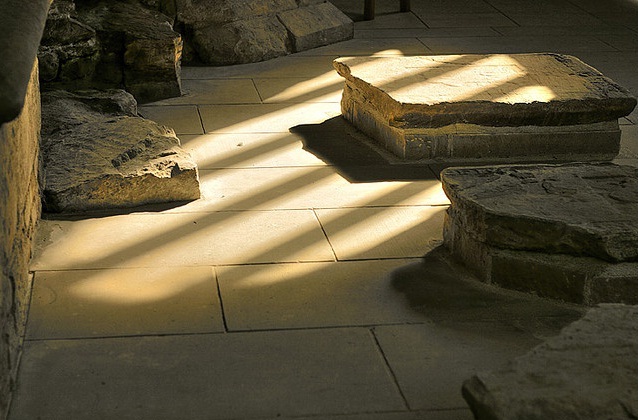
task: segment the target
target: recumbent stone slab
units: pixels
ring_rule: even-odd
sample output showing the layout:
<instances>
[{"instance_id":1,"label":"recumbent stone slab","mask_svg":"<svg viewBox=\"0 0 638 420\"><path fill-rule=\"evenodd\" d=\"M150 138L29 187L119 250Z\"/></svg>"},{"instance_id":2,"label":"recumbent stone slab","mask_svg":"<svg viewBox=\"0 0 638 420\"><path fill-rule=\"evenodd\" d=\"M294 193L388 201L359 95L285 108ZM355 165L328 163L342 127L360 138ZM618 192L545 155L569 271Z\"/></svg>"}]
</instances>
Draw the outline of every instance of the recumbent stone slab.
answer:
<instances>
[{"instance_id":1,"label":"recumbent stone slab","mask_svg":"<svg viewBox=\"0 0 638 420\"><path fill-rule=\"evenodd\" d=\"M638 418L638 364L635 359L638 352L638 306L612 305L602 305L598 308L592 309L580 320L565 328L560 335L549 340L516 360L504 371L480 373L465 382L463 386L463 395L470 406L477 420L536 419L632 419Z\"/></svg>"},{"instance_id":2,"label":"recumbent stone slab","mask_svg":"<svg viewBox=\"0 0 638 420\"><path fill-rule=\"evenodd\" d=\"M574 57L556 54L540 54L417 56L413 57L345 57L333 61L336 71L346 79L342 102L342 112L345 118L400 158L411 159L465 160L523 162L593 160L611 160L619 152L620 132L617 119L631 113L637 102L629 92L591 67Z\"/></svg>"},{"instance_id":3,"label":"recumbent stone slab","mask_svg":"<svg viewBox=\"0 0 638 420\"><path fill-rule=\"evenodd\" d=\"M43 115L42 146L45 176L44 203L47 210L54 212L73 212L138 206L146 204L194 200L200 196L197 168L190 156L180 147L179 140L171 129L137 116L136 103L131 95L121 90L75 92L55 91L42 93Z\"/></svg>"},{"instance_id":4,"label":"recumbent stone slab","mask_svg":"<svg viewBox=\"0 0 638 420\"><path fill-rule=\"evenodd\" d=\"M449 249L484 281L515 289L534 292L541 295L584 304L604 302L638 303L638 168L607 163L584 164L564 165L533 165L505 167L447 168L441 175L444 190L451 202L444 225L444 242Z\"/></svg>"}]
</instances>

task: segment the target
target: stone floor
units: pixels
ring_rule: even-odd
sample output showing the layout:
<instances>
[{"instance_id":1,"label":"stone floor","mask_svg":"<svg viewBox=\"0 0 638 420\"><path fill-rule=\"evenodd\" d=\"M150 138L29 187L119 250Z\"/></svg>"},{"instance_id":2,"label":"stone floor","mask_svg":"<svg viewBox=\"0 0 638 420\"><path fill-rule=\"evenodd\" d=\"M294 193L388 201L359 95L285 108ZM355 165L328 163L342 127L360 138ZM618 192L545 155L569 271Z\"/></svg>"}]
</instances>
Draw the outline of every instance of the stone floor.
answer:
<instances>
[{"instance_id":1,"label":"stone floor","mask_svg":"<svg viewBox=\"0 0 638 420\"><path fill-rule=\"evenodd\" d=\"M9 419L275 419L472 419L460 392L462 382L478 371L495 369L527 351L583 314L583 309L475 284L441 249L442 219L448 202L436 177L441 165L392 165L339 117L342 82L330 62L340 55L395 55L553 51L575 55L638 94L638 5L632 0L445 0L412 0L413 12L399 14L397 0L377 0L377 19L356 24L356 39L268 62L225 68L184 68L185 96L140 107L142 115L173 127L199 164L203 198L185 205L126 214L43 221L33 265L34 285L26 343ZM619 162L638 165L638 110L622 121L623 140ZM362 17L364 1L332 1L355 19Z\"/></svg>"}]
</instances>

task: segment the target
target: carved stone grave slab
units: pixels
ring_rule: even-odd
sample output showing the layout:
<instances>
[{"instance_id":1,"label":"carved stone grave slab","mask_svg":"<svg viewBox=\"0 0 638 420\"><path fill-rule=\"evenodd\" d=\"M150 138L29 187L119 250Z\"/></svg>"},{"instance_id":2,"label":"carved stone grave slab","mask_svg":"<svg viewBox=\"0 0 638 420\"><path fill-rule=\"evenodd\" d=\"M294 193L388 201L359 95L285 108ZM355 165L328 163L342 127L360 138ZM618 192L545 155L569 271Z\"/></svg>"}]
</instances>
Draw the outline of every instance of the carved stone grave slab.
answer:
<instances>
[{"instance_id":1,"label":"carved stone grave slab","mask_svg":"<svg viewBox=\"0 0 638 420\"><path fill-rule=\"evenodd\" d=\"M537 54L452 55L440 56L390 57L347 57L334 60L334 68L346 79L342 102L342 115L351 123L400 158L408 160L427 159L446 161L469 161L545 162L611 160L618 154L620 139L618 118L630 114L637 102L627 90L576 58L565 55L544 53Z\"/></svg>"}]
</instances>

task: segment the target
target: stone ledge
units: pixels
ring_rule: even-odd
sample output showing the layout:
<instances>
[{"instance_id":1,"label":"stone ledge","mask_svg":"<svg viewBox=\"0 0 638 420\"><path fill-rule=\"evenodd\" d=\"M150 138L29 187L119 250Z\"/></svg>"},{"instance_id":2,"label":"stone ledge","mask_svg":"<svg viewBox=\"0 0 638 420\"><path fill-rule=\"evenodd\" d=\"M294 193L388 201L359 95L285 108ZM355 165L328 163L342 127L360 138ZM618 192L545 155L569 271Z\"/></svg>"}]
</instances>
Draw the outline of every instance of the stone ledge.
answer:
<instances>
[{"instance_id":1,"label":"stone ledge","mask_svg":"<svg viewBox=\"0 0 638 420\"><path fill-rule=\"evenodd\" d=\"M477 374L463 384L463 395L478 420L535 419L638 419L638 389L635 384L638 377L638 365L635 358L638 353L638 306L602 305L598 308L591 309L583 318L564 329L561 334L540 345L524 356L515 359L509 368L502 371Z\"/></svg>"}]
</instances>

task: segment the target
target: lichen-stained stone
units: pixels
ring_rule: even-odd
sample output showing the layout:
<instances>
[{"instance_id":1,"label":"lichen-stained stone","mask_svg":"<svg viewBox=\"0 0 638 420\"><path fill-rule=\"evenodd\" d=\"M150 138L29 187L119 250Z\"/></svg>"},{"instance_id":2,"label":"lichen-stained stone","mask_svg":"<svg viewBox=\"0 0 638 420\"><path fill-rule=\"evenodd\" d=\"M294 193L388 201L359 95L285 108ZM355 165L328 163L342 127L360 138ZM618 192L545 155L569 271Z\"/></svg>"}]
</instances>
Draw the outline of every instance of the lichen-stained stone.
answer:
<instances>
[{"instance_id":1,"label":"lichen-stained stone","mask_svg":"<svg viewBox=\"0 0 638 420\"><path fill-rule=\"evenodd\" d=\"M443 188L451 203L444 225L444 242L454 255L473 271L482 281L567 301L590 305L602 302L638 303L638 168L611 164L542 165L448 168L441 173Z\"/></svg>"},{"instance_id":2,"label":"lichen-stained stone","mask_svg":"<svg viewBox=\"0 0 638 420\"><path fill-rule=\"evenodd\" d=\"M121 90L103 92L90 91L71 93L63 91L51 91L43 94L43 120L42 143L45 176L44 203L47 210L53 212L74 212L139 206L145 204L192 200L200 197L197 167L188 154L182 150L173 130L137 116L132 96Z\"/></svg>"},{"instance_id":3,"label":"lichen-stained stone","mask_svg":"<svg viewBox=\"0 0 638 420\"><path fill-rule=\"evenodd\" d=\"M278 14L279 19L288 30L291 36L293 52L298 52L346 40L352 38L354 34L354 25L351 19L344 14L337 8L328 2L310 5Z\"/></svg>"},{"instance_id":4,"label":"lichen-stained stone","mask_svg":"<svg viewBox=\"0 0 638 420\"><path fill-rule=\"evenodd\" d=\"M636 99L626 90L591 67L572 56L545 53L541 54L419 56L415 57L346 57L335 60L334 67L346 81L342 102L342 112L345 118L400 157L408 159L469 159L521 161L558 160L609 160L618 153L620 134L617 119L630 113L636 105Z\"/></svg>"},{"instance_id":5,"label":"lichen-stained stone","mask_svg":"<svg viewBox=\"0 0 638 420\"><path fill-rule=\"evenodd\" d=\"M463 395L478 420L527 419L531 420L552 419L634 419L638 417L638 364L635 359L638 352L638 306L612 305L602 305L591 310L580 320L567 327L557 336L536 347L527 354L514 360L509 367L501 371L480 373L463 383Z\"/></svg>"}]
</instances>

